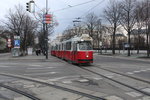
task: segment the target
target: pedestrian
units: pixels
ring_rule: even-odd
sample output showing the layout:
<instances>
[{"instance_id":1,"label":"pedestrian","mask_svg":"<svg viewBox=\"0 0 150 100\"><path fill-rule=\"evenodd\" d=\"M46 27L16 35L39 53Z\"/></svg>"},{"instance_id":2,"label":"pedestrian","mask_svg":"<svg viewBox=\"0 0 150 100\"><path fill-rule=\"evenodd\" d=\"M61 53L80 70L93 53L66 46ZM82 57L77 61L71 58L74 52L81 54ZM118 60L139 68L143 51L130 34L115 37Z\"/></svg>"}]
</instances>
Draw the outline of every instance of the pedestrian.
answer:
<instances>
[{"instance_id":1,"label":"pedestrian","mask_svg":"<svg viewBox=\"0 0 150 100\"><path fill-rule=\"evenodd\" d=\"M41 54L41 50L39 48L38 52L40 56Z\"/></svg>"},{"instance_id":2,"label":"pedestrian","mask_svg":"<svg viewBox=\"0 0 150 100\"><path fill-rule=\"evenodd\" d=\"M37 49L36 52L37 57L39 53Z\"/></svg>"}]
</instances>

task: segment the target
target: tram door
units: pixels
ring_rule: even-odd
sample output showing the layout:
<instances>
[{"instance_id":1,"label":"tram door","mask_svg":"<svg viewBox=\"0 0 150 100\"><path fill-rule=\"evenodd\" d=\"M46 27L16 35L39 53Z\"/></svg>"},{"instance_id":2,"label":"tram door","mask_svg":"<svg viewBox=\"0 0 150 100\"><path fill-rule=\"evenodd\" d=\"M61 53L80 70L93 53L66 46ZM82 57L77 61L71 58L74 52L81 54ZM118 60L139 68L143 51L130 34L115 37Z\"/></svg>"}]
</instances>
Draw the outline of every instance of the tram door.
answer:
<instances>
[{"instance_id":1,"label":"tram door","mask_svg":"<svg viewBox=\"0 0 150 100\"><path fill-rule=\"evenodd\" d=\"M73 45L73 62L76 62L77 56L77 43L74 42Z\"/></svg>"}]
</instances>

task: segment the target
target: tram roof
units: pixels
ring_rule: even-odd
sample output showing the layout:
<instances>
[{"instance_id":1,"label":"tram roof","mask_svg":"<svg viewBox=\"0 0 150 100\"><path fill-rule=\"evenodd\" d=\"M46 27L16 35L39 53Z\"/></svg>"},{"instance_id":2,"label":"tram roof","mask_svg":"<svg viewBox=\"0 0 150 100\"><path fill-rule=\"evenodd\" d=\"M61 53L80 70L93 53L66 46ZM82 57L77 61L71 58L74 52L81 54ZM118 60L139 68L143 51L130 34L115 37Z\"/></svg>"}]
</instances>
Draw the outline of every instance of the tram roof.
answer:
<instances>
[{"instance_id":1,"label":"tram roof","mask_svg":"<svg viewBox=\"0 0 150 100\"><path fill-rule=\"evenodd\" d=\"M76 41L92 41L92 37L91 37L87 34L82 34L81 36L77 36L77 35L72 38L68 40L62 42Z\"/></svg>"}]
</instances>

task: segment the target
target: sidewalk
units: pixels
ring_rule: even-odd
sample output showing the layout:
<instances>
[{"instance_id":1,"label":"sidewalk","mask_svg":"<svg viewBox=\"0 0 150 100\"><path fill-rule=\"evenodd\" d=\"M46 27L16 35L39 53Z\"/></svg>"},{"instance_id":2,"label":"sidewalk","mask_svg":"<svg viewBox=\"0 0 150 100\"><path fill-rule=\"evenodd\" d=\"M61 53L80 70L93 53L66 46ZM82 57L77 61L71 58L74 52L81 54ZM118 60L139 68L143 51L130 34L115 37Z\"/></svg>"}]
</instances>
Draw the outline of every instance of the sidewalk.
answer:
<instances>
[{"instance_id":1,"label":"sidewalk","mask_svg":"<svg viewBox=\"0 0 150 100\"><path fill-rule=\"evenodd\" d=\"M45 61L50 59L50 55L49 54L49 59L45 59L47 58L43 55L36 56L35 54L31 55L22 56L14 57L9 53L10 54L8 54L4 56L1 56L0 54L0 60L45 60Z\"/></svg>"}]
</instances>

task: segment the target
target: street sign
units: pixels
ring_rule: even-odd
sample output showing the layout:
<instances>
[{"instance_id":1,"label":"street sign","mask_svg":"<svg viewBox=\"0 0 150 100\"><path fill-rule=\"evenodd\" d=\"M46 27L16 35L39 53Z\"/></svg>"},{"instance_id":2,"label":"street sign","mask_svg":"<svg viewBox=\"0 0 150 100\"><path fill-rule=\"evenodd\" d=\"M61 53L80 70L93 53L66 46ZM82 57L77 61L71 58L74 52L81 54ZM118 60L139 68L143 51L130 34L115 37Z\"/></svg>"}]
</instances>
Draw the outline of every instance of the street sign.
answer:
<instances>
[{"instance_id":1,"label":"street sign","mask_svg":"<svg viewBox=\"0 0 150 100\"><path fill-rule=\"evenodd\" d=\"M20 48L20 36L14 36L14 48Z\"/></svg>"},{"instance_id":2,"label":"street sign","mask_svg":"<svg viewBox=\"0 0 150 100\"><path fill-rule=\"evenodd\" d=\"M20 48L20 40L14 40L14 47L16 48Z\"/></svg>"},{"instance_id":3,"label":"street sign","mask_svg":"<svg viewBox=\"0 0 150 100\"><path fill-rule=\"evenodd\" d=\"M7 41L7 45L10 49L11 45L11 41L10 37Z\"/></svg>"},{"instance_id":4,"label":"street sign","mask_svg":"<svg viewBox=\"0 0 150 100\"><path fill-rule=\"evenodd\" d=\"M43 17L43 23L49 24L52 23L52 15L50 14L44 14Z\"/></svg>"}]
</instances>

